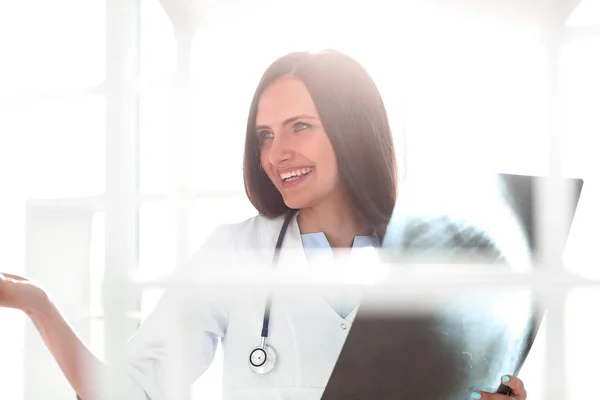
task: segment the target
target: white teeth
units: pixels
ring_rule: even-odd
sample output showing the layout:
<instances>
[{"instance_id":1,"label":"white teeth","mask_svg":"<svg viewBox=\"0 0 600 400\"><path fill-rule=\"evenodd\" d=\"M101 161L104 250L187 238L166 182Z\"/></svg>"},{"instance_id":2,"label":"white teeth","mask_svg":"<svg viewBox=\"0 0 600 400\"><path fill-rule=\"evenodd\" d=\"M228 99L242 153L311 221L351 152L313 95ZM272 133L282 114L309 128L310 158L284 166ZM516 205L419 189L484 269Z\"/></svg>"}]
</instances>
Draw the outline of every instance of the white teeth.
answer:
<instances>
[{"instance_id":1,"label":"white teeth","mask_svg":"<svg viewBox=\"0 0 600 400\"><path fill-rule=\"evenodd\" d=\"M284 180L292 178L300 177L301 176L310 173L313 169L314 168L311 167L307 168L303 168L288 172L280 174L281 179Z\"/></svg>"}]
</instances>

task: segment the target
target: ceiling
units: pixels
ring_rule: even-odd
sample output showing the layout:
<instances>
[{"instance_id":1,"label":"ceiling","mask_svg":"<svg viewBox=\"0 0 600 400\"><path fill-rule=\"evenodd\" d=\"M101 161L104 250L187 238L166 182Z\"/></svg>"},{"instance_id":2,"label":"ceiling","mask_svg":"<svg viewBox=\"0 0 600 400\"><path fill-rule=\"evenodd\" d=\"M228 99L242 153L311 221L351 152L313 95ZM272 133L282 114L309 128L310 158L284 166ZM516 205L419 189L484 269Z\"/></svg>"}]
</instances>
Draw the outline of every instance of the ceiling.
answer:
<instances>
[{"instance_id":1,"label":"ceiling","mask_svg":"<svg viewBox=\"0 0 600 400\"><path fill-rule=\"evenodd\" d=\"M425 1L435 7L440 7L456 12L475 13L478 17L500 19L512 23L534 25L542 27L563 24L568 17L583 0L398 0L393 4L400 9L404 6L415 4L423 5ZM357 1L323 0L319 1L311 0L254 0L250 1L234 0L159 0L163 8L179 32L193 33L202 22L204 18L209 18L212 13L225 9L229 12L242 12L275 5L279 7L283 6L308 8L315 7L315 13L325 3L339 3L340 13L347 7L370 7L379 3L389 6L391 0L370 0L366 2Z\"/></svg>"}]
</instances>

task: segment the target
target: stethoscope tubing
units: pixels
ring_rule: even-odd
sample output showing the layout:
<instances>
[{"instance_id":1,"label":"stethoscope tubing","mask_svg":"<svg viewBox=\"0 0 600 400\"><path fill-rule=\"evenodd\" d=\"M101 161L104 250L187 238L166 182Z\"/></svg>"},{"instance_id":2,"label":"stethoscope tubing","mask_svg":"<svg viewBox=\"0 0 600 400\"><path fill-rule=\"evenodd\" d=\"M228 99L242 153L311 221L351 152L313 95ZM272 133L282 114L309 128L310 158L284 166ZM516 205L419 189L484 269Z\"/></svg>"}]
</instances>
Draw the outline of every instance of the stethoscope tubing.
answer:
<instances>
[{"instance_id":1,"label":"stethoscope tubing","mask_svg":"<svg viewBox=\"0 0 600 400\"><path fill-rule=\"evenodd\" d=\"M290 210L287 215L285 219L281 229L277 240L273 257L272 265L277 265L282 246L289 224L294 216L298 210ZM266 339L268 336L269 324L270 320L271 302L272 299L270 294L269 294L266 301L263 319L263 323L261 331L261 338ZM264 340L261 342L264 343Z\"/></svg>"}]
</instances>

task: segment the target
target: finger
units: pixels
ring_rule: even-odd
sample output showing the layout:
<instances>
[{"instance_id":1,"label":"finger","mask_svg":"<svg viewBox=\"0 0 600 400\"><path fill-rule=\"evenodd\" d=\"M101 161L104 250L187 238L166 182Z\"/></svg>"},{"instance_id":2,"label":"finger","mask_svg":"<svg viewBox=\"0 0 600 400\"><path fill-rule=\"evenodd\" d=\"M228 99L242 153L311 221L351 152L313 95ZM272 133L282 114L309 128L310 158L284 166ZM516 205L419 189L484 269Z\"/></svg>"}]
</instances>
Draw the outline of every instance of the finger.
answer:
<instances>
[{"instance_id":1,"label":"finger","mask_svg":"<svg viewBox=\"0 0 600 400\"><path fill-rule=\"evenodd\" d=\"M0 280L2 277L19 281L28 281L28 279L21 276L3 272L1 273L0 274Z\"/></svg>"},{"instance_id":2,"label":"finger","mask_svg":"<svg viewBox=\"0 0 600 400\"><path fill-rule=\"evenodd\" d=\"M527 396L527 393L525 389L524 384L522 380L515 376L509 375L504 375L501 379L501 383L506 386L508 386L511 390L511 396L518 400L525 400Z\"/></svg>"},{"instance_id":3,"label":"finger","mask_svg":"<svg viewBox=\"0 0 600 400\"><path fill-rule=\"evenodd\" d=\"M506 386L510 388L510 395L505 395L497 393L493 393L482 391L475 391L471 394L471 398L475 400L526 400L527 394L522 380L514 376L510 375L506 375L501 378L501 383Z\"/></svg>"},{"instance_id":4,"label":"finger","mask_svg":"<svg viewBox=\"0 0 600 400\"><path fill-rule=\"evenodd\" d=\"M477 390L477 391L472 392L471 397L471 399L476 400L520 400L510 395L506 395L495 393L491 393Z\"/></svg>"}]
</instances>

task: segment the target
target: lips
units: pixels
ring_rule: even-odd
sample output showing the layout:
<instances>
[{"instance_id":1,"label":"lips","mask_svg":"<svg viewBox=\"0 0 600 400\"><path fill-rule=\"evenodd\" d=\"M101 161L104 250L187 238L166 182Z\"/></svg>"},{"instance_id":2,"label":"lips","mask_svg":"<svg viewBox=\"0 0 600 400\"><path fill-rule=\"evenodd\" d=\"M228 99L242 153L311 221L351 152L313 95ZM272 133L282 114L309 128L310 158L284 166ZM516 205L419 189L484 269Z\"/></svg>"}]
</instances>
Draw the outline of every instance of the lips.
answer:
<instances>
[{"instance_id":1,"label":"lips","mask_svg":"<svg viewBox=\"0 0 600 400\"><path fill-rule=\"evenodd\" d=\"M280 171L279 174L282 184L283 188L291 188L297 186L306 180L307 178L312 172L314 168L312 167L301 167L293 169L287 169L284 171Z\"/></svg>"},{"instance_id":2,"label":"lips","mask_svg":"<svg viewBox=\"0 0 600 400\"><path fill-rule=\"evenodd\" d=\"M279 175L282 181L292 181L296 179L298 179L305 175L307 175L312 172L313 168L314 167L297 167L299 168L291 169L289 168L284 171L279 171Z\"/></svg>"}]
</instances>

